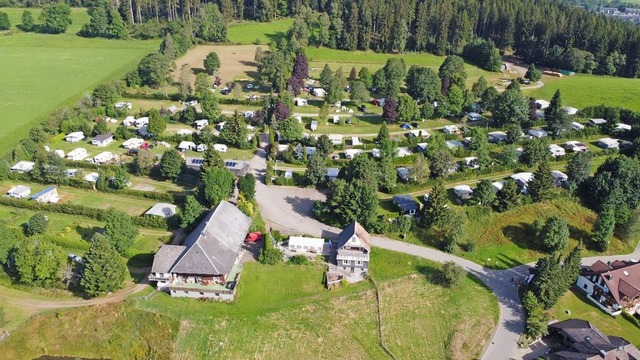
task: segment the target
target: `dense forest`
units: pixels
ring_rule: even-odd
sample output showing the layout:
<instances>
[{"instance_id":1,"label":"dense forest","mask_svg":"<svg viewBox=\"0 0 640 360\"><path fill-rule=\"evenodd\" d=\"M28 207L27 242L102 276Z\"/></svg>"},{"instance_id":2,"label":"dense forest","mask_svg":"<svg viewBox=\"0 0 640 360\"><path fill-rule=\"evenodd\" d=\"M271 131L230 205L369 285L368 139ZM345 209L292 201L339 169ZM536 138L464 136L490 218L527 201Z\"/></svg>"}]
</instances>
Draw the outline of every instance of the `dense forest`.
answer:
<instances>
[{"instance_id":1,"label":"dense forest","mask_svg":"<svg viewBox=\"0 0 640 360\"><path fill-rule=\"evenodd\" d=\"M640 26L582 10L565 1L538 0L218 0L212 4L196 0L122 0L108 5L118 9L124 21L138 27L137 33L144 34L139 28L145 24L179 20L189 23L196 23L204 17L225 23L234 20L254 20L266 22L279 18L294 16L297 20L290 32L310 45L350 50L367 49L383 52L426 51L440 55L451 54L464 55L465 47L479 37L500 49L510 49L525 61L545 66L580 72L632 77L640 77ZM0 4L39 6L47 0L0 0ZM70 0L71 5L96 6L100 1ZM194 26L192 32L203 31L202 27ZM210 9L217 2L218 12Z\"/></svg>"}]
</instances>

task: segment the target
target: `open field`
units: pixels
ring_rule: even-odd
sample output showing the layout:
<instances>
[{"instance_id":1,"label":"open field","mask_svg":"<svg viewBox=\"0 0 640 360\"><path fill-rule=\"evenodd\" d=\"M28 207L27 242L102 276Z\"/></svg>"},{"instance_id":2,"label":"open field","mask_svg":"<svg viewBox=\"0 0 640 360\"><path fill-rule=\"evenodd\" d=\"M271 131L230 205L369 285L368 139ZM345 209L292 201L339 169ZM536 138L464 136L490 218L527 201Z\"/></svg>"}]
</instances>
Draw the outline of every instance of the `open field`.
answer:
<instances>
[{"instance_id":1,"label":"open field","mask_svg":"<svg viewBox=\"0 0 640 360\"><path fill-rule=\"evenodd\" d=\"M587 320L600 330L607 335L621 336L636 346L640 345L640 330L627 320L621 316L615 318L604 312L586 298L579 290L572 289L564 294L559 300L548 312L551 318L560 321L572 318L577 318Z\"/></svg>"},{"instance_id":2,"label":"open field","mask_svg":"<svg viewBox=\"0 0 640 360\"><path fill-rule=\"evenodd\" d=\"M548 101L552 98L556 90L561 90L563 105L575 107L580 109L587 106L595 106L603 104L609 106L617 106L634 110L640 112L640 79L633 79L614 77L578 74L573 76L559 78L544 76L543 81L546 85L542 88L529 91L524 91L525 94L539 99L544 99Z\"/></svg>"},{"instance_id":3,"label":"open field","mask_svg":"<svg viewBox=\"0 0 640 360\"><path fill-rule=\"evenodd\" d=\"M0 11L5 12L8 14L12 30L17 29L17 26L21 24L21 18L24 11L27 10L31 12L36 23L39 23L38 18L41 13L41 8L34 7L30 8L3 8ZM84 24L89 22L90 18L86 8L71 8L71 18L72 22L66 32L68 35L74 35L79 32Z\"/></svg>"},{"instance_id":4,"label":"open field","mask_svg":"<svg viewBox=\"0 0 640 360\"><path fill-rule=\"evenodd\" d=\"M198 45L176 60L176 70L173 72L175 81L179 79L181 66L188 64L193 73L192 82L195 81L195 73L204 72L203 60L211 52L216 52L220 59L221 63L219 75L222 79L223 84L229 82L240 80L258 79L257 66L253 61L257 46L253 45ZM262 46L263 49L267 50L267 46Z\"/></svg>"},{"instance_id":5,"label":"open field","mask_svg":"<svg viewBox=\"0 0 640 360\"><path fill-rule=\"evenodd\" d=\"M256 39L259 39L260 43L266 47L272 40L285 35L287 31L293 23L293 19L283 19L281 20L277 20L266 23L249 21L233 23L229 25L227 35L229 42L237 44L256 44Z\"/></svg>"},{"instance_id":6,"label":"open field","mask_svg":"<svg viewBox=\"0 0 640 360\"><path fill-rule=\"evenodd\" d=\"M78 37L72 29L69 33L58 35L50 35L16 32L0 38L0 78L4 79L0 91L0 111L3 115L1 120L2 130L0 134L0 154L7 153L20 139L25 138L31 126L43 120L53 110L63 105L72 105L82 94L101 82L118 77L135 67L140 59L146 54L154 51L158 45L158 41L87 39ZM74 10L74 26L81 26L88 16L79 14L82 10ZM11 14L12 18L21 14L23 9L3 9Z\"/></svg>"}]
</instances>

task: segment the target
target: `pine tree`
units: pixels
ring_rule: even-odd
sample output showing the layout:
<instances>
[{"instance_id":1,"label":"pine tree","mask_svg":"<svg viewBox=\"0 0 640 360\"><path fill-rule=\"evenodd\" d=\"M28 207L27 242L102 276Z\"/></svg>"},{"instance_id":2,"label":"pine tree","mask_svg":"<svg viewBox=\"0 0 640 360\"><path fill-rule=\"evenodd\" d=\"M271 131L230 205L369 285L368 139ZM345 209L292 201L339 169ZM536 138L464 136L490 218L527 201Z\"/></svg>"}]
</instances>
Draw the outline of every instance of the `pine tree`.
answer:
<instances>
[{"instance_id":1,"label":"pine tree","mask_svg":"<svg viewBox=\"0 0 640 360\"><path fill-rule=\"evenodd\" d=\"M148 114L149 120L148 127L147 125L148 132L156 136L160 136L165 130L167 126L166 122L161 116L158 110L154 108L150 110Z\"/></svg>"},{"instance_id":2,"label":"pine tree","mask_svg":"<svg viewBox=\"0 0 640 360\"><path fill-rule=\"evenodd\" d=\"M551 101L549 107L545 111L545 118L547 122L549 130L554 136L558 136L564 131L568 130L570 126L571 122L569 117L562 105L561 95L559 90L556 91Z\"/></svg>"},{"instance_id":3,"label":"pine tree","mask_svg":"<svg viewBox=\"0 0 640 360\"><path fill-rule=\"evenodd\" d=\"M581 240L567 256L564 260L563 267L563 277L564 287L568 289L576 282L580 274L581 268L582 252L583 248Z\"/></svg>"},{"instance_id":4,"label":"pine tree","mask_svg":"<svg viewBox=\"0 0 640 360\"><path fill-rule=\"evenodd\" d=\"M507 179L504 183L502 188L497 194L497 198L496 207L498 211L503 212L515 207L519 205L521 198L520 191L516 183L513 179Z\"/></svg>"},{"instance_id":5,"label":"pine tree","mask_svg":"<svg viewBox=\"0 0 640 360\"><path fill-rule=\"evenodd\" d=\"M101 296L122 288L126 272L126 267L115 248L109 242L105 236L94 236L91 246L85 255L83 261L84 268L82 276L81 284L86 294L92 297Z\"/></svg>"},{"instance_id":6,"label":"pine tree","mask_svg":"<svg viewBox=\"0 0 640 360\"><path fill-rule=\"evenodd\" d=\"M203 210L202 206L193 195L188 195L185 199L185 201L181 208L180 215L180 227L184 229L190 229L195 223L202 214Z\"/></svg>"},{"instance_id":7,"label":"pine tree","mask_svg":"<svg viewBox=\"0 0 640 360\"><path fill-rule=\"evenodd\" d=\"M602 210L599 214L593 230L592 236L592 240L596 245L598 249L603 252L607 250L609 245L610 240L613 235L615 227L615 213L612 207L608 206Z\"/></svg>"},{"instance_id":8,"label":"pine tree","mask_svg":"<svg viewBox=\"0 0 640 360\"><path fill-rule=\"evenodd\" d=\"M536 339L548 334L548 325L547 327L548 320L541 303L538 300L532 291L527 291L522 300L523 307L525 308L526 314L526 325L524 333L529 339Z\"/></svg>"},{"instance_id":9,"label":"pine tree","mask_svg":"<svg viewBox=\"0 0 640 360\"><path fill-rule=\"evenodd\" d=\"M443 219L445 218L445 214L448 210L447 204L448 200L447 193L443 183L439 181L435 183L423 208L423 213L425 226L429 227L439 223Z\"/></svg>"},{"instance_id":10,"label":"pine tree","mask_svg":"<svg viewBox=\"0 0 640 360\"><path fill-rule=\"evenodd\" d=\"M534 173L534 178L529 182L527 187L529 193L534 201L538 202L549 199L553 197L554 179L551 173L551 169L548 162L544 162L539 165L537 169Z\"/></svg>"},{"instance_id":11,"label":"pine tree","mask_svg":"<svg viewBox=\"0 0 640 360\"><path fill-rule=\"evenodd\" d=\"M174 148L169 150L165 151L161 158L160 163L160 170L163 177L171 179L178 177L182 170L183 161L179 153Z\"/></svg>"},{"instance_id":12,"label":"pine tree","mask_svg":"<svg viewBox=\"0 0 640 360\"><path fill-rule=\"evenodd\" d=\"M559 256L549 255L549 256L542 258L536 263L535 272L535 276L531 284L531 289L540 302L544 309L548 309L552 307L566 290L566 289L562 280L562 269Z\"/></svg>"},{"instance_id":13,"label":"pine tree","mask_svg":"<svg viewBox=\"0 0 640 360\"><path fill-rule=\"evenodd\" d=\"M326 170L324 158L315 154L310 158L306 169L304 175L306 182L311 185L316 186L324 181L326 174Z\"/></svg>"}]
</instances>

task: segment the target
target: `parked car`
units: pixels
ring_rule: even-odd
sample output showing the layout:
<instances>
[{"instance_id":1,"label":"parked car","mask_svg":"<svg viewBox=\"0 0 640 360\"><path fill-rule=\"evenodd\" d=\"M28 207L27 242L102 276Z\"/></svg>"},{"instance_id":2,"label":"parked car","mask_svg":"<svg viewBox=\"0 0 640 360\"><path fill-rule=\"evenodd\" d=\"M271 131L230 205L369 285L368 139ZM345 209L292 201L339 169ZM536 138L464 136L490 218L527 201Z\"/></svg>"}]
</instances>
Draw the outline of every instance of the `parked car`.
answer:
<instances>
[{"instance_id":1,"label":"parked car","mask_svg":"<svg viewBox=\"0 0 640 360\"><path fill-rule=\"evenodd\" d=\"M411 123L411 125L415 128L419 128L419 123L415 122Z\"/></svg>"},{"instance_id":2,"label":"parked car","mask_svg":"<svg viewBox=\"0 0 640 360\"><path fill-rule=\"evenodd\" d=\"M407 123L403 123L399 126L403 129L406 130L411 130L412 128L413 127L409 124Z\"/></svg>"},{"instance_id":3,"label":"parked car","mask_svg":"<svg viewBox=\"0 0 640 360\"><path fill-rule=\"evenodd\" d=\"M250 83L246 85L246 88L249 89L253 89L254 87L254 85Z\"/></svg>"},{"instance_id":4,"label":"parked car","mask_svg":"<svg viewBox=\"0 0 640 360\"><path fill-rule=\"evenodd\" d=\"M248 234L245 240L245 242L256 242L262 239L262 233L258 231L259 232L252 232Z\"/></svg>"},{"instance_id":5,"label":"parked car","mask_svg":"<svg viewBox=\"0 0 640 360\"><path fill-rule=\"evenodd\" d=\"M230 93L231 89L229 87L225 87L219 92L223 95L228 95Z\"/></svg>"}]
</instances>

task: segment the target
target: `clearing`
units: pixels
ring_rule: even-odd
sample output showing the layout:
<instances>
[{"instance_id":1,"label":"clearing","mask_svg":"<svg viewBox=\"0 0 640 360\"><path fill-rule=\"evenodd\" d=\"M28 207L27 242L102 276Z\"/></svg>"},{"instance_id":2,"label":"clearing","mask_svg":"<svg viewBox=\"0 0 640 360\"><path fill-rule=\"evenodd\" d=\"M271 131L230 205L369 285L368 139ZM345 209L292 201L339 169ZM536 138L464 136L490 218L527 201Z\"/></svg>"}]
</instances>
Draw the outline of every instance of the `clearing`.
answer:
<instances>
[{"instance_id":1,"label":"clearing","mask_svg":"<svg viewBox=\"0 0 640 360\"><path fill-rule=\"evenodd\" d=\"M12 149L20 139L25 138L32 126L44 120L50 112L64 105L72 105L82 94L101 82L119 77L128 71L134 69L141 58L157 48L159 41L88 39L79 37L75 33L88 18L85 9L74 9L73 25L66 34L54 35L16 32L0 37L0 77L4 80L0 90L0 113L4 114L0 122L2 129L0 133L0 155ZM19 17L24 9L2 9L10 14L14 26L20 22ZM37 19L38 11L31 9Z\"/></svg>"},{"instance_id":2,"label":"clearing","mask_svg":"<svg viewBox=\"0 0 640 360\"><path fill-rule=\"evenodd\" d=\"M258 79L257 64L253 62L256 49L260 46L252 45L235 45L231 46L217 45L198 45L176 60L176 69L174 72L174 80L178 80L181 68L184 64L188 64L194 74L204 71L203 63L206 56L211 52L216 52L220 59L221 63L219 75L222 79L223 84L229 82L240 80ZM192 84L195 80L195 76L192 76ZM266 50L267 46L261 46Z\"/></svg>"},{"instance_id":3,"label":"clearing","mask_svg":"<svg viewBox=\"0 0 640 360\"><path fill-rule=\"evenodd\" d=\"M256 22L252 21L240 22L236 22L229 25L227 35L229 42L237 44L251 44L258 45L263 44L267 45L272 41L285 36L286 33L293 23L293 19L284 19L268 22Z\"/></svg>"}]
</instances>

